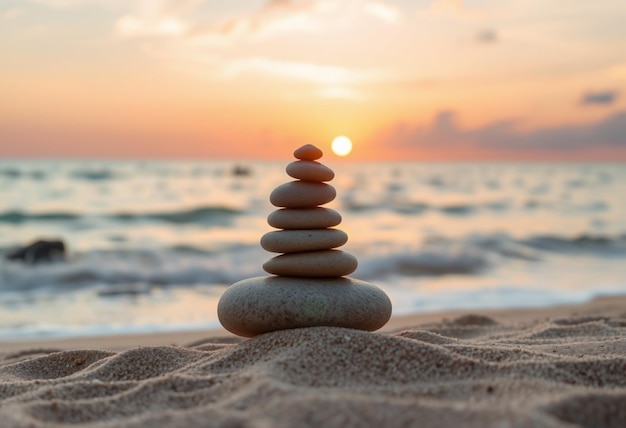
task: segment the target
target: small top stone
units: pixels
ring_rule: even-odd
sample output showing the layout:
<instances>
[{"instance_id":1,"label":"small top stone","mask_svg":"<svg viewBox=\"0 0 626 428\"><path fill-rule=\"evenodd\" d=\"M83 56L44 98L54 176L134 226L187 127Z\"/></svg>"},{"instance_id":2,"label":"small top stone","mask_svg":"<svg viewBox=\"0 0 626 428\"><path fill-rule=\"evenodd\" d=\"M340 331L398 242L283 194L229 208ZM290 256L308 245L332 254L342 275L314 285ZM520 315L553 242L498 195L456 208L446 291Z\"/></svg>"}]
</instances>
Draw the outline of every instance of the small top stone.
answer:
<instances>
[{"instance_id":1,"label":"small top stone","mask_svg":"<svg viewBox=\"0 0 626 428\"><path fill-rule=\"evenodd\" d=\"M323 153L320 149L315 146L310 144L307 144L294 151L294 157L298 159L303 160L313 161L318 159L322 157Z\"/></svg>"},{"instance_id":2,"label":"small top stone","mask_svg":"<svg viewBox=\"0 0 626 428\"><path fill-rule=\"evenodd\" d=\"M306 181L320 182L331 181L334 177L334 173L331 169L324 165L315 161L307 161L299 160L291 163L285 168L288 175L294 178Z\"/></svg>"}]
</instances>

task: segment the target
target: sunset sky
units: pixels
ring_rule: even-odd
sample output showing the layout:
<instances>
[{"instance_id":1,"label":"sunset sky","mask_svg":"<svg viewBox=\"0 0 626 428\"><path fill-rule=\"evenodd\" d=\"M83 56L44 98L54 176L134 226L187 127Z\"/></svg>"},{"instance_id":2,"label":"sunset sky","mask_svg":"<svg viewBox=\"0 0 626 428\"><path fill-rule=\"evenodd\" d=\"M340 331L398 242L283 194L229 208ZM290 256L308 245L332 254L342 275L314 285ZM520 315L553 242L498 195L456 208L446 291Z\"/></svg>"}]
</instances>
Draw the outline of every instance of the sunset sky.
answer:
<instances>
[{"instance_id":1,"label":"sunset sky","mask_svg":"<svg viewBox=\"0 0 626 428\"><path fill-rule=\"evenodd\" d=\"M579 1L563 0L236 0L1 0L0 5L0 157L113 158L283 158L301 144L312 143L327 151L334 136L345 135L354 141L353 160L527 160L626 161L626 2L622 0Z\"/></svg>"}]
</instances>

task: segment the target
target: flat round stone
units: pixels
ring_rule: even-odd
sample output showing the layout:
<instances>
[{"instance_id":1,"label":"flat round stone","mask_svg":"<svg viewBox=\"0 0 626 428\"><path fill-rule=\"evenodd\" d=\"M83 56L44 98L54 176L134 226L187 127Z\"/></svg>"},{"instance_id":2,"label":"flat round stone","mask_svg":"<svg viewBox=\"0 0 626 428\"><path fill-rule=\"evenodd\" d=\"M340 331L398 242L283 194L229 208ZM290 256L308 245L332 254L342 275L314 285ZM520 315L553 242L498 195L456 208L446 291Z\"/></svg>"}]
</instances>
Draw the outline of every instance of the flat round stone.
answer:
<instances>
[{"instance_id":1,"label":"flat round stone","mask_svg":"<svg viewBox=\"0 0 626 428\"><path fill-rule=\"evenodd\" d=\"M295 161L287 165L286 170L287 174L291 177L305 181L320 182L331 181L334 177L334 172L326 166L316 161Z\"/></svg>"},{"instance_id":2,"label":"flat round stone","mask_svg":"<svg viewBox=\"0 0 626 428\"><path fill-rule=\"evenodd\" d=\"M218 317L224 328L237 335L248 337L279 330L320 326L340 327L371 331L377 330L386 324L392 314L392 305L386 294L373 284L350 278L294 278L270 276L246 279L230 286L222 295L217 308Z\"/></svg>"},{"instance_id":3,"label":"flat round stone","mask_svg":"<svg viewBox=\"0 0 626 428\"><path fill-rule=\"evenodd\" d=\"M262 236L260 243L262 247L267 251L279 253L289 253L309 251L326 250L342 246L347 242L348 238L346 233L337 229L311 229L307 230L286 230L269 232Z\"/></svg>"},{"instance_id":4,"label":"flat round stone","mask_svg":"<svg viewBox=\"0 0 626 428\"><path fill-rule=\"evenodd\" d=\"M321 229L336 226L340 224L342 219L341 215L336 211L332 209L319 207L313 208L305 208L295 209L283 208L270 213L267 220L270 226L281 229Z\"/></svg>"},{"instance_id":5,"label":"flat round stone","mask_svg":"<svg viewBox=\"0 0 626 428\"><path fill-rule=\"evenodd\" d=\"M299 148L294 151L294 157L298 159L305 160L313 161L318 159L322 157L323 153L320 149L315 146L310 144L307 144Z\"/></svg>"},{"instance_id":6,"label":"flat round stone","mask_svg":"<svg viewBox=\"0 0 626 428\"><path fill-rule=\"evenodd\" d=\"M284 254L274 257L264 263L263 268L266 272L281 276L306 277L337 277L348 275L356 270L358 263L357 259L351 254L340 250L326 250L322 251L303 252Z\"/></svg>"},{"instance_id":7,"label":"flat round stone","mask_svg":"<svg viewBox=\"0 0 626 428\"><path fill-rule=\"evenodd\" d=\"M270 201L274 206L290 208L312 208L316 206L325 204L333 200L336 196L336 190L330 184L302 181L292 181L281 185L275 188L270 195Z\"/></svg>"}]
</instances>

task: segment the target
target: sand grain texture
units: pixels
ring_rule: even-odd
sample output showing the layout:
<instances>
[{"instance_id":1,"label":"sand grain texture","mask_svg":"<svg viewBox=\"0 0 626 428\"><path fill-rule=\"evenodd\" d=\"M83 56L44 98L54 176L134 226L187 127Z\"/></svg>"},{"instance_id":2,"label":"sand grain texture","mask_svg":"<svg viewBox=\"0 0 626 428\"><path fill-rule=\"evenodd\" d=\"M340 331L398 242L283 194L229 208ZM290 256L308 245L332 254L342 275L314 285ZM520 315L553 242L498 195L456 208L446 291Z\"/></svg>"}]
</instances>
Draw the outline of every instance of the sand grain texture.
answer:
<instances>
[{"instance_id":1,"label":"sand grain texture","mask_svg":"<svg viewBox=\"0 0 626 428\"><path fill-rule=\"evenodd\" d=\"M47 349L3 353L0 363L0 419L3 427L64 427L85 425L92 427L179 427L381 427L620 427L626 427L626 318L624 314L571 316L559 319L504 323L488 316L471 314L390 333L370 333L341 328L321 327L273 332L251 339L213 338L183 346L145 346L118 352L91 350L56 351Z\"/></svg>"}]
</instances>

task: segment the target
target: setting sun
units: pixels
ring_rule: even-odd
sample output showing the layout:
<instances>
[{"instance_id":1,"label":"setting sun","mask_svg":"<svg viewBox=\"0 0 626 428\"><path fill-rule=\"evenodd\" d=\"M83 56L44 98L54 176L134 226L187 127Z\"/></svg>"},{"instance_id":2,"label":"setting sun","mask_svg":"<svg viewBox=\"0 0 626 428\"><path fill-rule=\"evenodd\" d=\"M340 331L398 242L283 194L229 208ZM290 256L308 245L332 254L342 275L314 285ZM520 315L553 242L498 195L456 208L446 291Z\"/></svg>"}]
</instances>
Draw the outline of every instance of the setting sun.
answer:
<instances>
[{"instance_id":1,"label":"setting sun","mask_svg":"<svg viewBox=\"0 0 626 428\"><path fill-rule=\"evenodd\" d=\"M341 156L347 156L351 152L352 148L352 143L350 139L344 136L338 136L333 140L332 145L332 150L336 155Z\"/></svg>"}]
</instances>

